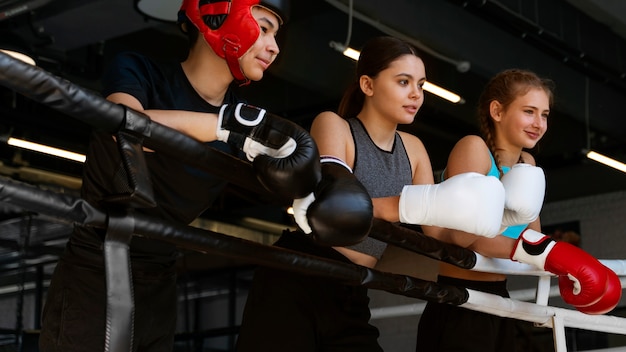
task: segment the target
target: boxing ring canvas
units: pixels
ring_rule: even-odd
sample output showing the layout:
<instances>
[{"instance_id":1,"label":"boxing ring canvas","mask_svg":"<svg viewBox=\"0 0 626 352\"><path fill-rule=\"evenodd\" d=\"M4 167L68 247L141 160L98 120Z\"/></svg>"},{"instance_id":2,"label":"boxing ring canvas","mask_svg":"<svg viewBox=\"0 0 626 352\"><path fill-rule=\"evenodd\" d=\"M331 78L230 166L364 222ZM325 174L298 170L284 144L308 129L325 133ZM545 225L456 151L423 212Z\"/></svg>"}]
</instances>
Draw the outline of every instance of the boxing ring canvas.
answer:
<instances>
[{"instance_id":1,"label":"boxing ring canvas","mask_svg":"<svg viewBox=\"0 0 626 352\"><path fill-rule=\"evenodd\" d=\"M354 264L341 263L250 241L220 233L156 219L134 212L132 207L122 207L113 213L105 213L79 198L46 190L5 177L0 177L0 202L81 226L109 229L113 225L124 235L141 236L172 243L180 248L210 255L242 259L257 265L290 270L304 274L329 276L346 284L361 286L421 300L457 305L464 308L530 322L553 331L555 352L568 351L564 328L569 327L626 335L626 318L609 315L587 315L574 310L549 306L547 302L551 292L550 282L552 274L510 260L486 258L466 249L438 242L413 228L375 219L370 236L432 259L444 261L467 269L537 277L538 283L534 302L506 298L405 275L371 269ZM36 67L30 66L0 53L0 84L28 97L103 130L139 137L147 147L182 157L191 164L212 172L248 190L266 190L264 196L272 196L271 192L261 186L255 177L249 163L226 155L164 126L153 123L148 131L145 125L132 123L141 114L111 103L99 96ZM134 206L150 206L150 190L140 183L134 186L135 192L128 197ZM622 287L626 282L626 260L602 260L603 264L615 271L621 277ZM125 241L122 235L113 241L114 254L111 258L124 258ZM122 336L111 336L108 345L113 351L118 347L127 348L129 342ZM120 308L112 318L113 323L130 324L124 308ZM131 305L122 285L116 295L123 305ZM107 264L113 272L124 275L112 262Z\"/></svg>"}]
</instances>

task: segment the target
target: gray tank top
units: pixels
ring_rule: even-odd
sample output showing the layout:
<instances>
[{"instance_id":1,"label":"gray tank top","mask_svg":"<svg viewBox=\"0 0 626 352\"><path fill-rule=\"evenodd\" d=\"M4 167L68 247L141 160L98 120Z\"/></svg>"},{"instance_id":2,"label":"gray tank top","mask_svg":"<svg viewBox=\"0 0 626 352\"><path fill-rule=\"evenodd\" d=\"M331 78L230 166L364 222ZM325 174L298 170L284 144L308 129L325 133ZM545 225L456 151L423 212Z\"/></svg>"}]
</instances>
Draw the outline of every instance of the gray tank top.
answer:
<instances>
[{"instance_id":1,"label":"gray tank top","mask_svg":"<svg viewBox=\"0 0 626 352\"><path fill-rule=\"evenodd\" d=\"M355 117L348 120L355 145L355 158L353 168L353 173L365 187L372 198L395 196L400 195L404 186L412 184L412 172L409 158L400 136L396 132L394 144L390 152L380 149L371 139L361 121ZM387 245L387 243L368 237L362 242L349 248L380 259Z\"/></svg>"}]
</instances>

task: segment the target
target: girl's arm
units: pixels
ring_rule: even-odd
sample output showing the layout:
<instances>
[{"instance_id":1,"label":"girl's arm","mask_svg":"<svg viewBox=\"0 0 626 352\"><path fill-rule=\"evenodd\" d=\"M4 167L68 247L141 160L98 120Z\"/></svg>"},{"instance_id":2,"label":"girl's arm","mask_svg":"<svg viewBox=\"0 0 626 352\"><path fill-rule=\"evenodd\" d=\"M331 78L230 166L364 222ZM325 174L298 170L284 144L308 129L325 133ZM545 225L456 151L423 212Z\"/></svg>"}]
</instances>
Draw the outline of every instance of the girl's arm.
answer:
<instances>
[{"instance_id":1,"label":"girl's arm","mask_svg":"<svg viewBox=\"0 0 626 352\"><path fill-rule=\"evenodd\" d=\"M354 165L354 145L348 122L335 113L328 111L319 114L313 121L311 126L310 133L317 145L321 156L332 156L345 162L352 169Z\"/></svg>"}]
</instances>

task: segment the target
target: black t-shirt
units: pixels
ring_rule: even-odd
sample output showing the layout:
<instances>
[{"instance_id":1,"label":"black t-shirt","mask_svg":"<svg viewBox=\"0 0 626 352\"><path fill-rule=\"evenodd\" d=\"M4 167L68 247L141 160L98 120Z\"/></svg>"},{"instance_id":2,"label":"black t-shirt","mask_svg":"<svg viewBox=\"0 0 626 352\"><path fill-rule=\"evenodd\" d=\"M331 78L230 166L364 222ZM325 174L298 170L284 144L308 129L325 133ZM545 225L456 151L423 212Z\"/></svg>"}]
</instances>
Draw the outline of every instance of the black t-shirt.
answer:
<instances>
[{"instance_id":1,"label":"black t-shirt","mask_svg":"<svg viewBox=\"0 0 626 352\"><path fill-rule=\"evenodd\" d=\"M199 96L187 79L179 62L160 63L139 54L127 52L119 54L109 66L102 79L103 87L102 93L105 97L114 92L122 92L130 94L139 100L145 109L180 110L217 113L220 107L212 106ZM168 220L187 224L191 222L211 205L225 185L226 181L211 174L183 163L175 158L156 152L144 152L157 204L155 208L139 209L140 212ZM82 197L94 206L103 208L107 205L102 200L113 194L119 194L128 191L125 172L120 160L118 149L110 133L94 130L84 166ZM173 263L175 252L174 246L162 242L134 236L131 243L131 255L133 259L148 263L169 265ZM71 239L71 244L80 248L100 251L105 233L82 227L78 227ZM238 154L226 144L221 142L210 142L210 146L232 154ZM238 101L230 88L223 102L232 103Z\"/></svg>"}]
</instances>

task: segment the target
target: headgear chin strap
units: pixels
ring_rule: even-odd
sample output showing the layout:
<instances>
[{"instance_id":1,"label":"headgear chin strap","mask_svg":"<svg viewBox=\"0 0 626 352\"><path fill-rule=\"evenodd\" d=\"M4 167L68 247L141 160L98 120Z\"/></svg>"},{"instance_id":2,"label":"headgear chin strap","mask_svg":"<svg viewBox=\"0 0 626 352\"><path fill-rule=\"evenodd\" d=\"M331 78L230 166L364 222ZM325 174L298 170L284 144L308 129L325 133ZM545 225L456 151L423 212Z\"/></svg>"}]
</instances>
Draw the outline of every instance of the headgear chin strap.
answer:
<instances>
[{"instance_id":1,"label":"headgear chin strap","mask_svg":"<svg viewBox=\"0 0 626 352\"><path fill-rule=\"evenodd\" d=\"M242 85L248 84L249 80L242 71L238 59L245 54L256 41L260 33L260 28L250 9L256 5L262 5L259 0L184 0L178 16L184 15L188 18L204 37L206 41L212 48L216 54L225 59L235 80Z\"/></svg>"}]
</instances>

